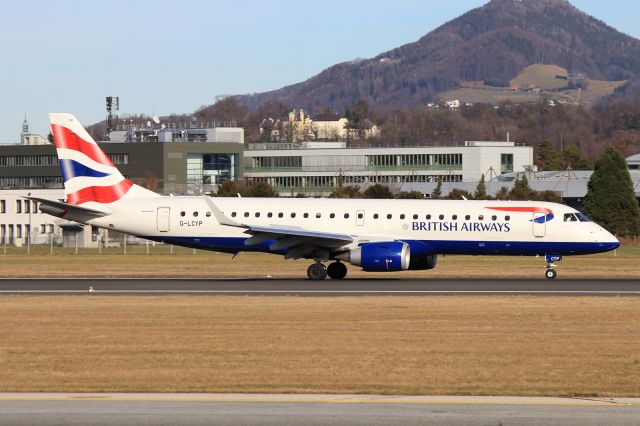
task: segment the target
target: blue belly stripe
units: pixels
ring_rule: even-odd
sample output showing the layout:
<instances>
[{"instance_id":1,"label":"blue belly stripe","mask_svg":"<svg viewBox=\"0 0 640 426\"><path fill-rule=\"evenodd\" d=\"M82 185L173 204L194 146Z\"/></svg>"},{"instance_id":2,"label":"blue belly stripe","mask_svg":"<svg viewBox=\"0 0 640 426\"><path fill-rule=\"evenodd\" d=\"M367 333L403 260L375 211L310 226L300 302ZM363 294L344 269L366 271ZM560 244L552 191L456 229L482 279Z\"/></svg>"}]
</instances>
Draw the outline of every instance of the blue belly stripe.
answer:
<instances>
[{"instance_id":1,"label":"blue belly stripe","mask_svg":"<svg viewBox=\"0 0 640 426\"><path fill-rule=\"evenodd\" d=\"M567 256L600 253L610 251L619 247L619 243L575 242L547 242L489 241L455 241L433 240L399 240L409 244L413 255L444 254L479 255L525 255L530 256L552 254ZM270 251L269 246L273 244L275 240L266 241L262 243L250 246L243 244L247 238L241 237L179 237L139 236L142 238L174 245L222 252L235 253L242 251L264 252L279 254L286 254L287 250Z\"/></svg>"}]
</instances>

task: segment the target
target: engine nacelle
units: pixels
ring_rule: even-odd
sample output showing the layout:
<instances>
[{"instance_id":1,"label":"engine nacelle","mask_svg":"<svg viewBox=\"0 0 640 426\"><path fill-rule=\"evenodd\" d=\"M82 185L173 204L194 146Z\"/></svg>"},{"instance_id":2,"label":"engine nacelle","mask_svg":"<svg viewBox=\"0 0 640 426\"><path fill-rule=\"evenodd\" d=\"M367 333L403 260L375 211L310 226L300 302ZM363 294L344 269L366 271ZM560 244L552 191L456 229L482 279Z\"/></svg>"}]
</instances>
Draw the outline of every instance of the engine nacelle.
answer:
<instances>
[{"instance_id":1,"label":"engine nacelle","mask_svg":"<svg viewBox=\"0 0 640 426\"><path fill-rule=\"evenodd\" d=\"M411 260L410 255L410 247L407 243L399 242L380 242L376 243L367 243L349 252L348 260L351 264L362 267L364 271L375 272L385 272L400 271L409 269Z\"/></svg>"},{"instance_id":2,"label":"engine nacelle","mask_svg":"<svg viewBox=\"0 0 640 426\"><path fill-rule=\"evenodd\" d=\"M428 270L436 268L437 258L437 254L430 254L432 255L411 256L409 270Z\"/></svg>"}]
</instances>

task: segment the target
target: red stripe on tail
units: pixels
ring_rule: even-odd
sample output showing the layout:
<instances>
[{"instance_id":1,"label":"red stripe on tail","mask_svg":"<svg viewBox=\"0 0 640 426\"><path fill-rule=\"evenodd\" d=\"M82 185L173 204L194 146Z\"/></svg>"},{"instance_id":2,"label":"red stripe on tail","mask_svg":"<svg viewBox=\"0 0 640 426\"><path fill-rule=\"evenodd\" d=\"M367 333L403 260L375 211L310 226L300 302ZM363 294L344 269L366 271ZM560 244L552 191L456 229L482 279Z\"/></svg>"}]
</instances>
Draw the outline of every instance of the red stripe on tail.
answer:
<instances>
[{"instance_id":1,"label":"red stripe on tail","mask_svg":"<svg viewBox=\"0 0 640 426\"><path fill-rule=\"evenodd\" d=\"M87 202L92 201L100 203L110 203L118 200L124 196L133 185L133 183L125 179L117 184L108 186L94 186L88 187L67 195L67 201L69 204L78 205Z\"/></svg>"},{"instance_id":2,"label":"red stripe on tail","mask_svg":"<svg viewBox=\"0 0 640 426\"><path fill-rule=\"evenodd\" d=\"M110 160L96 144L86 141L64 126L52 124L52 130L54 137L56 148L63 148L77 151L86 155L93 160L106 166L114 167L113 163Z\"/></svg>"}]
</instances>

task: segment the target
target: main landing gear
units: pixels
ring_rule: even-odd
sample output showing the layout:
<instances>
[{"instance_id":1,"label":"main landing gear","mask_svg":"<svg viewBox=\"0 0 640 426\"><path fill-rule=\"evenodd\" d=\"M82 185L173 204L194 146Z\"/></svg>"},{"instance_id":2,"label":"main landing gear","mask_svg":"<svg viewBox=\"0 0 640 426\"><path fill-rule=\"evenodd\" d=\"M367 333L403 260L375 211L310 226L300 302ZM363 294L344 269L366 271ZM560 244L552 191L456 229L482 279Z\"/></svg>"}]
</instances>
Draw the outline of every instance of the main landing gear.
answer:
<instances>
[{"instance_id":1,"label":"main landing gear","mask_svg":"<svg viewBox=\"0 0 640 426\"><path fill-rule=\"evenodd\" d=\"M563 258L559 255L545 255L545 259L547 264L545 272L545 277L550 280L552 280L556 278L557 277L557 273L555 269L554 269L556 265L552 262L559 261Z\"/></svg>"},{"instance_id":2,"label":"main landing gear","mask_svg":"<svg viewBox=\"0 0 640 426\"><path fill-rule=\"evenodd\" d=\"M343 263L339 262L333 262L327 267L320 262L316 262L308 267L307 273L309 280L321 280L325 279L327 275L332 279L343 279L347 274L347 267Z\"/></svg>"}]
</instances>

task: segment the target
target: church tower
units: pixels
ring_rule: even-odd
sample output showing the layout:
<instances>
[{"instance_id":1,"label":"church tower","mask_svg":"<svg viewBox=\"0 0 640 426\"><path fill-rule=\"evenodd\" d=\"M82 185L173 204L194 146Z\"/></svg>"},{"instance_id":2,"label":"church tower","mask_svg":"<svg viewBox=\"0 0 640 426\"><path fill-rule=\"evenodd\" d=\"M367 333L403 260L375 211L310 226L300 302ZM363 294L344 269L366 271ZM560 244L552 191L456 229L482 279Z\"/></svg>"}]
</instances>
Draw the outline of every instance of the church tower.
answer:
<instances>
[{"instance_id":1,"label":"church tower","mask_svg":"<svg viewBox=\"0 0 640 426\"><path fill-rule=\"evenodd\" d=\"M28 134L29 136L29 126L26 115L25 113L25 117L22 126L22 131L20 139L20 143L23 144L25 144L25 138Z\"/></svg>"}]
</instances>

